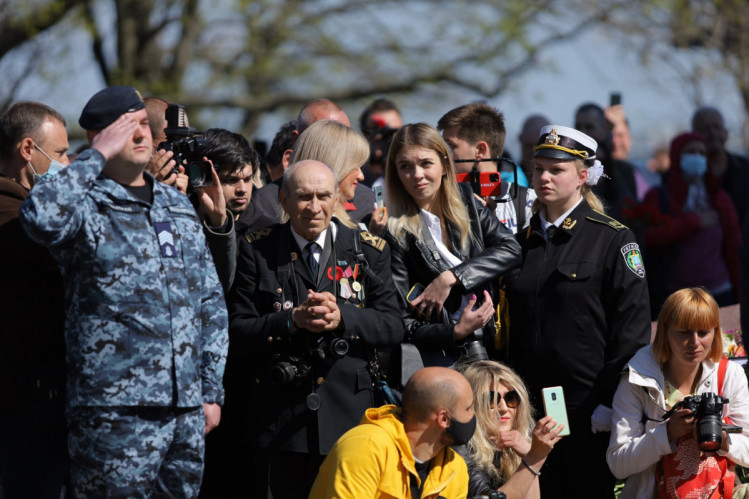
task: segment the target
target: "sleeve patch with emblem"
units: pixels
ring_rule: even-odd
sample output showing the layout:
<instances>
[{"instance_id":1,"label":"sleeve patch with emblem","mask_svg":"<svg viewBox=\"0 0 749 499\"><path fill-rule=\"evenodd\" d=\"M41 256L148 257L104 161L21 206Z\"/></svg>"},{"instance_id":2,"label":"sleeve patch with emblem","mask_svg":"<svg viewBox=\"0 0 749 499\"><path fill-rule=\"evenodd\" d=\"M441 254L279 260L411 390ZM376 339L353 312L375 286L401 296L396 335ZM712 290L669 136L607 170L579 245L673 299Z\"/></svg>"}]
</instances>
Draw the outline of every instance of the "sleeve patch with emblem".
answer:
<instances>
[{"instance_id":1,"label":"sleeve patch with emblem","mask_svg":"<svg viewBox=\"0 0 749 499\"><path fill-rule=\"evenodd\" d=\"M621 248L621 252L628 268L640 278L645 278L645 270L642 259L642 256L637 243L629 243Z\"/></svg>"},{"instance_id":2,"label":"sleeve patch with emblem","mask_svg":"<svg viewBox=\"0 0 749 499\"><path fill-rule=\"evenodd\" d=\"M361 232L361 236L363 241L369 245L373 247L379 251L383 251L385 246L386 242L385 240L368 232Z\"/></svg>"}]
</instances>

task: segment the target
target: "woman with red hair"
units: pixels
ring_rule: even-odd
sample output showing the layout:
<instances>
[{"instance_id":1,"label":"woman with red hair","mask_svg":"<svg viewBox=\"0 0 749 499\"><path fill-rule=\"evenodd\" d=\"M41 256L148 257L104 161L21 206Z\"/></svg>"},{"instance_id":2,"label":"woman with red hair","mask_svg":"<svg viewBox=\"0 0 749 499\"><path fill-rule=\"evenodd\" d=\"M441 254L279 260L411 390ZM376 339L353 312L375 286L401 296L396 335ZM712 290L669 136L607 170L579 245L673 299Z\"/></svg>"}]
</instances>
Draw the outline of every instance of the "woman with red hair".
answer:
<instances>
[{"instance_id":1,"label":"woman with red hair","mask_svg":"<svg viewBox=\"0 0 749 499\"><path fill-rule=\"evenodd\" d=\"M650 275L648 280L651 288L651 311L655 316L666 297L674 291L685 287L702 286L712 294L720 306L736 303L738 296L738 252L740 237L740 228L737 214L729 194L720 187L720 181L708 171L706 141L702 135L695 133L684 133L674 138L670 147L671 168L665 186L650 190L643 202L654 216L645 221L645 250L643 256Z\"/></svg>"}]
</instances>

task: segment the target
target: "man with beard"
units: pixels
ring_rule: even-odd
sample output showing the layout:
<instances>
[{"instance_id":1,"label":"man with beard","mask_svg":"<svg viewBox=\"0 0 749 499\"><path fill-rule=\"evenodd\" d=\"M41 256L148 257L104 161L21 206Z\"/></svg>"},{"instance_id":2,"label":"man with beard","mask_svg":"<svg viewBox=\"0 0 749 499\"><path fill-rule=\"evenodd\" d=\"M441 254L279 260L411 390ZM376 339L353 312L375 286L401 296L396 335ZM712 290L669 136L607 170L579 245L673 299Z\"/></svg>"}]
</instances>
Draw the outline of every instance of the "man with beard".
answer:
<instances>
[{"instance_id":1,"label":"man with beard","mask_svg":"<svg viewBox=\"0 0 749 499\"><path fill-rule=\"evenodd\" d=\"M444 367L428 367L415 372L407 383L403 393L402 409L389 405L367 410L360 424L343 435L334 446L322 465L309 497L359 498L364 497L396 497L409 498L466 497L468 492L468 474L465 462L450 446L466 444L474 433L476 421L473 409L473 396L470 384L459 372Z\"/></svg>"}]
</instances>

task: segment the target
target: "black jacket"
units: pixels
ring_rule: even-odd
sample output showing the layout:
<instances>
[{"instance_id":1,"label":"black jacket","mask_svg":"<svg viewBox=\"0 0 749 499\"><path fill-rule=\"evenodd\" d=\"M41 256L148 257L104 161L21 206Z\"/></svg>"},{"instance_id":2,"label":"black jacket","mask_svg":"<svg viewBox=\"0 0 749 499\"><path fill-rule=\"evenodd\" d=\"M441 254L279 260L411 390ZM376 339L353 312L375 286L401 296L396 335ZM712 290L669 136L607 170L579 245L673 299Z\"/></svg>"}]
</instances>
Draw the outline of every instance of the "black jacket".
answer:
<instances>
[{"instance_id":1,"label":"black jacket","mask_svg":"<svg viewBox=\"0 0 749 499\"><path fill-rule=\"evenodd\" d=\"M230 343L225 382L228 406L237 402L237 398L251 397L261 446L294 451L326 454L340 436L359 422L365 410L374 405L373 381L367 366L373 347L388 347L402 342L404 328L401 311L390 273L390 249L382 239L365 232L348 228L334 219L337 230L335 244L326 244L321 260L318 282L314 281L291 232L289 224L279 224L242 238L235 284L229 297ZM335 358L328 349L334 335L311 333L305 330L290 332L291 309L306 299L308 289L331 292L336 296L345 329L335 335L348 341L349 352L341 358ZM365 303L354 298L345 301L340 294L340 282L335 287L327 272L334 273L337 265L343 271L357 264L354 243L355 237L360 239L360 247L371 270L381 281L369 277L360 269L357 281L364 287ZM304 365L311 367L311 372L286 386L276 387L270 382L272 366L280 367L284 362L297 367ZM318 347L322 348L325 358L318 354ZM314 410L314 402L319 402L319 410Z\"/></svg>"},{"instance_id":2,"label":"black jacket","mask_svg":"<svg viewBox=\"0 0 749 499\"><path fill-rule=\"evenodd\" d=\"M465 253L456 250L460 245L460 235L454 226L448 225L454 253L464 261L452 269L459 282L452 289L443 307L440 322L425 323L416 313L409 309L405 315L406 331L406 340L416 345L422 355L425 365L451 365L460 355L459 347L454 340L454 321L450 318L460 307L463 294L474 293L480 297L484 289L489 291L496 306L497 301L497 286L499 277L520 265L520 249L511 232L502 225L492 212L478 203L468 184L459 184L463 199L467 206L471 227L475 238ZM451 268L437 252L428 229L424 227L421 237L427 242L420 242L411 234L406 235L405 246L399 243L387 232L385 236L392 248L392 272L402 305L407 308L405 297L414 284L419 283L425 287L442 272ZM484 341L489 348L494 343L494 325L491 321L484 329Z\"/></svg>"},{"instance_id":3,"label":"black jacket","mask_svg":"<svg viewBox=\"0 0 749 499\"><path fill-rule=\"evenodd\" d=\"M494 479L483 469L477 466L470 456L466 446L457 446L452 448L463 457L467 465L469 477L469 484L468 497L487 496L494 492L498 494L497 499L502 499L506 497L502 492L497 491L503 484L500 480ZM501 463L501 452L497 451L494 455L493 465L498 469Z\"/></svg>"},{"instance_id":4,"label":"black jacket","mask_svg":"<svg viewBox=\"0 0 749 499\"><path fill-rule=\"evenodd\" d=\"M583 199L549 241L545 241L539 214L534 215L528 228L518 234L523 256L523 266L513 276L508 293L510 313L509 352L511 364L527 382L531 394L538 400L542 387L562 385L564 389L568 411L583 410L579 420L589 422L589 415L599 403L610 407L621 369L637 350L650 341L650 320L647 284L638 245L631 231L611 217L593 211Z\"/></svg>"}]
</instances>

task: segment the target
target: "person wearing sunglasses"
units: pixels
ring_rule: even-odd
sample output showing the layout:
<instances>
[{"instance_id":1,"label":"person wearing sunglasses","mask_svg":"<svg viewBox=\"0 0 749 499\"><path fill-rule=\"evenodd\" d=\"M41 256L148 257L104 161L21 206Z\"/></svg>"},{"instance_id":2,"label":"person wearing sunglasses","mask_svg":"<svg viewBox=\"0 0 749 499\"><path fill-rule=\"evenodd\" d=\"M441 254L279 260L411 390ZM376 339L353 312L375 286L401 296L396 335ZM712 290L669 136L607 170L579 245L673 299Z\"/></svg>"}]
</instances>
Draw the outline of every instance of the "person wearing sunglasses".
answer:
<instances>
[{"instance_id":1,"label":"person wearing sunglasses","mask_svg":"<svg viewBox=\"0 0 749 499\"><path fill-rule=\"evenodd\" d=\"M538 478L542 466L554 446L561 438L558 434L565 428L548 415L535 423L526 387L520 377L510 368L496 361L480 360L463 366L461 370L471 385L474 396L474 411L477 421L476 429L472 438L466 445L455 449L464 457L469 471L469 497L489 494L494 491L500 491L513 498L540 498L540 491Z\"/></svg>"}]
</instances>

